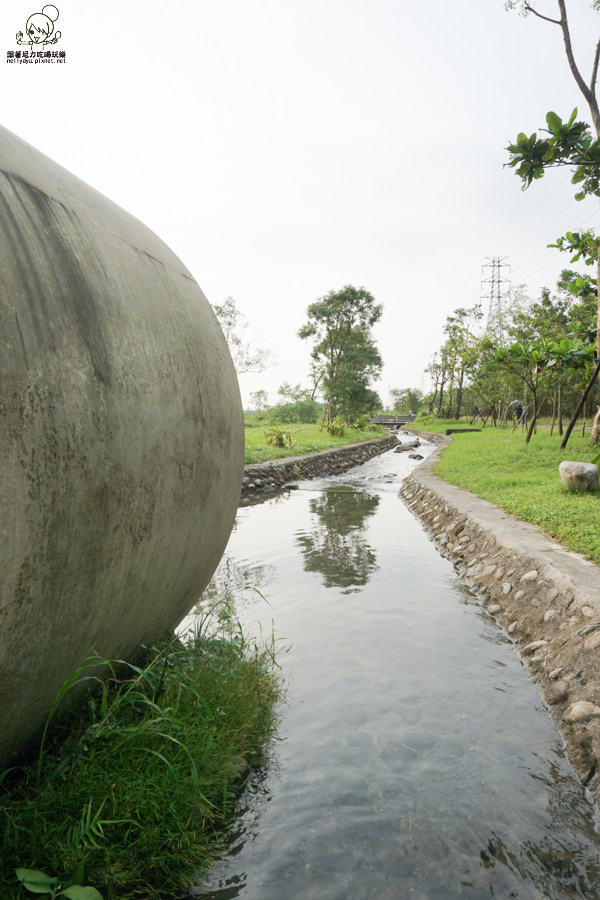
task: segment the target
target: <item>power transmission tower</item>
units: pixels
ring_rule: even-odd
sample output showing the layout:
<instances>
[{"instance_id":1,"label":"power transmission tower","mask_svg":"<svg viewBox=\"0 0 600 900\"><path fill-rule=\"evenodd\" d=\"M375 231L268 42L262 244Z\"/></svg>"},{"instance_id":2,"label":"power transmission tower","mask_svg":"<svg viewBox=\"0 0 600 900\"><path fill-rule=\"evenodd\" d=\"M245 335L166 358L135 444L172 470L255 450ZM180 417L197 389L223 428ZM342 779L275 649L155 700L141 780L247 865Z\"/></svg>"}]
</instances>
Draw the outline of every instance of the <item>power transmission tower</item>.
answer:
<instances>
[{"instance_id":1,"label":"power transmission tower","mask_svg":"<svg viewBox=\"0 0 600 900\"><path fill-rule=\"evenodd\" d=\"M480 300L489 300L486 334L492 331L496 332L499 339L505 332L505 303L509 300L511 287L510 274L510 265L503 261L508 257L485 257L488 261L482 265L481 291ZM508 277L504 277L503 270L508 270Z\"/></svg>"}]
</instances>

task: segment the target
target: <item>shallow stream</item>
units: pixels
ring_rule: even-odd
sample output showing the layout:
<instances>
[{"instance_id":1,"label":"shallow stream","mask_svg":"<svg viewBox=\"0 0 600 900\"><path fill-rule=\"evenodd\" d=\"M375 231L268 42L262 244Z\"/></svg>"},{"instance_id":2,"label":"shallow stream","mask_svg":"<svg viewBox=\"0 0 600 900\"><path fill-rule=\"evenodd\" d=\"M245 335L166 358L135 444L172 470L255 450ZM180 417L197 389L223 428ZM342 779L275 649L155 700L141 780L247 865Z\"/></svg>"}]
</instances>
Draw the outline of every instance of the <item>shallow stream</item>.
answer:
<instances>
[{"instance_id":1,"label":"shallow stream","mask_svg":"<svg viewBox=\"0 0 600 900\"><path fill-rule=\"evenodd\" d=\"M279 660L288 683L288 696L270 766L252 778L242 799L226 857L192 893L206 900L439 900L498 898L561 900L573 897L600 898L600 837L595 829L595 815L565 758L561 738L513 646L437 550L398 496L399 484L416 463L405 454L387 453L337 478L299 483L299 489L241 509L216 581L238 589L247 583L263 593L242 592L238 613L250 629L274 629L280 646Z\"/></svg>"}]
</instances>

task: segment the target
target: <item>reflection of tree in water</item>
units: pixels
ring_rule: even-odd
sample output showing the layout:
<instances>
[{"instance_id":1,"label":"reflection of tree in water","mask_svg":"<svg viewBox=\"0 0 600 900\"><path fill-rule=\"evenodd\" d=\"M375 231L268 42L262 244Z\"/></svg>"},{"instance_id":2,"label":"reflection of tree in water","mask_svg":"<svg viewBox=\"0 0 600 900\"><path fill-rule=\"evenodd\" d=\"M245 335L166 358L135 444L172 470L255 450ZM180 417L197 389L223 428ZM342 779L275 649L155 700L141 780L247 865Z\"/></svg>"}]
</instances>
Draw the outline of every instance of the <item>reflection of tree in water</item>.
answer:
<instances>
[{"instance_id":1,"label":"reflection of tree in water","mask_svg":"<svg viewBox=\"0 0 600 900\"><path fill-rule=\"evenodd\" d=\"M365 539L366 519L374 515L380 501L379 496L359 491L334 488L323 491L318 498L310 500L310 511L316 521L316 527L310 532L300 532L296 538L303 554L305 571L322 573L325 587L341 587L344 593L356 592L369 581L371 573L377 569L375 552Z\"/></svg>"}]
</instances>

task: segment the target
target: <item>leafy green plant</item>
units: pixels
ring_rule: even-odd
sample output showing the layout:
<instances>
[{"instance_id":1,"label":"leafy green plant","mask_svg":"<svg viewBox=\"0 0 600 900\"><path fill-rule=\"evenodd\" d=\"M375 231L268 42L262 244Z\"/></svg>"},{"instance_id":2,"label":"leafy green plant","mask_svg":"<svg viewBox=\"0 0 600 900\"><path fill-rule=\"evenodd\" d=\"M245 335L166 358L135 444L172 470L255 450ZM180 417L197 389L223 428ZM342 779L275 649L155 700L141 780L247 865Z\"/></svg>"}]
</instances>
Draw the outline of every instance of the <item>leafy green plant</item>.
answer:
<instances>
[{"instance_id":1,"label":"leafy green plant","mask_svg":"<svg viewBox=\"0 0 600 900\"><path fill-rule=\"evenodd\" d=\"M338 417L337 417L326 425L326 429L329 434L335 437L339 437L343 436L346 432L346 424L344 420Z\"/></svg>"},{"instance_id":2,"label":"leafy green plant","mask_svg":"<svg viewBox=\"0 0 600 900\"><path fill-rule=\"evenodd\" d=\"M58 878L49 876L45 873L38 870L19 868L15 870L16 878L24 888L32 893L48 895L51 900L60 897L65 897L69 900L103 900L102 894L93 887L80 885L70 881L64 886L59 882Z\"/></svg>"},{"instance_id":3,"label":"leafy green plant","mask_svg":"<svg viewBox=\"0 0 600 900\"><path fill-rule=\"evenodd\" d=\"M264 432L267 443L270 446L291 449L293 445L292 436L295 433L290 430L283 430L277 425L273 425L272 427Z\"/></svg>"}]
</instances>

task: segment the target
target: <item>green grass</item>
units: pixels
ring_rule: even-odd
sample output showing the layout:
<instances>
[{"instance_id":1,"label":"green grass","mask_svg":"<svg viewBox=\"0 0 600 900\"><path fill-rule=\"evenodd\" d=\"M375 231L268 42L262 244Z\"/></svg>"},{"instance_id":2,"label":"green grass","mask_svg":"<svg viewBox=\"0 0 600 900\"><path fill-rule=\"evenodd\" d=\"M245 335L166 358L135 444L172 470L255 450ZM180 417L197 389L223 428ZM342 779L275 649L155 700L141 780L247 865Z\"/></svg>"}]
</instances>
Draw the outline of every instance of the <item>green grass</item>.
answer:
<instances>
[{"instance_id":1,"label":"green grass","mask_svg":"<svg viewBox=\"0 0 600 900\"><path fill-rule=\"evenodd\" d=\"M597 450L589 445L589 428L586 436L582 437L580 428L574 430L566 450L561 452L559 446L562 438L555 432L551 437L548 427L539 427L529 444L525 444L525 434L519 429L492 427L488 425L481 432L453 435L451 445L444 450L435 470L440 477L493 503L520 519L533 523L558 542L600 564L600 493L571 493L563 487L558 470L561 460L568 460L589 462ZM415 422L415 427L443 433L449 427L470 427L467 421L458 422L422 419Z\"/></svg>"},{"instance_id":2,"label":"green grass","mask_svg":"<svg viewBox=\"0 0 600 900\"><path fill-rule=\"evenodd\" d=\"M378 426L368 426L364 429L347 428L345 434L340 437L333 437L323 428L319 425L301 424L289 424L281 425L282 430L290 430L292 434L292 448L279 448L267 445L265 434L272 426L266 423L251 425L247 423L245 431L245 464L258 463L273 459L303 455L309 453L342 446L353 443L370 440L385 436L387 430Z\"/></svg>"},{"instance_id":3,"label":"green grass","mask_svg":"<svg viewBox=\"0 0 600 900\"><path fill-rule=\"evenodd\" d=\"M48 749L42 748L39 763L0 775L0 896L5 900L30 896L16 881L15 868L39 870L66 883L93 885L106 900L162 897L194 882L220 851L219 836L233 809L247 768L263 764L263 754L276 726L276 707L283 693L271 647L248 645L226 609L221 611L218 631L207 628L186 643L174 638L162 647L154 648L144 668L120 665L112 664L114 676L89 698L86 708L63 720Z\"/></svg>"}]
</instances>

